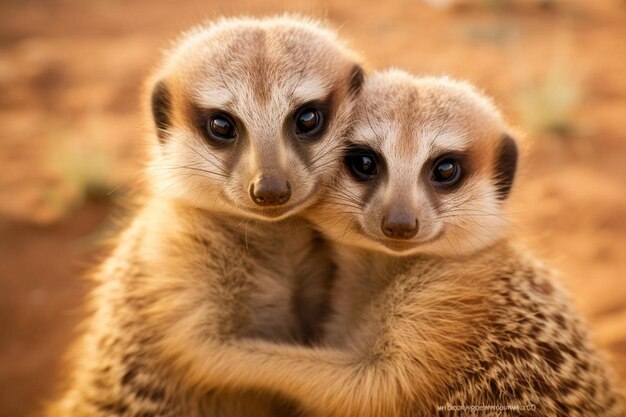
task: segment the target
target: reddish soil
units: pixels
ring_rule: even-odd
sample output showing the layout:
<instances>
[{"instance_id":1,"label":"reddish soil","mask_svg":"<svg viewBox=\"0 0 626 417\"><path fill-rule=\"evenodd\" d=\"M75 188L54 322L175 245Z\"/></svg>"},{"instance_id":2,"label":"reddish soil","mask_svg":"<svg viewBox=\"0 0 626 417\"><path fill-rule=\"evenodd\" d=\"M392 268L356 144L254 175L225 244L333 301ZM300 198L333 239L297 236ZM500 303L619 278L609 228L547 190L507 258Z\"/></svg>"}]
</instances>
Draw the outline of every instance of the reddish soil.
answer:
<instances>
[{"instance_id":1,"label":"reddish soil","mask_svg":"<svg viewBox=\"0 0 626 417\"><path fill-rule=\"evenodd\" d=\"M142 81L159 57L160 51L180 31L207 18L244 13L258 15L294 10L326 18L368 58L373 68L397 66L419 74L448 74L475 82L492 95L514 123L521 125L512 105L525 80L546 70L556 55L563 56L566 70L582 77L583 98L572 118L576 129L573 137L559 138L543 134L528 135L526 156L511 207L516 220L514 229L531 249L563 272L561 279L593 329L598 345L610 352L619 375L626 381L626 132L623 121L626 110L626 3L616 0L556 1L553 8L539 7L536 1L513 1L511 8L489 9L467 0L464 7L435 9L418 0L367 2L361 0L323 1L236 0L220 3L193 1L61 1L5 0L0 3L0 289L0 416L29 416L54 393L54 383L62 369L62 354L73 338L73 329L81 317L81 305L90 285L83 275L103 254L97 243L110 223L111 204L89 203L70 211L56 201L65 198L64 176L54 169L50 156L60 144L103 142L114 159L111 181L129 191L141 162L143 129L140 96Z\"/></svg>"}]
</instances>

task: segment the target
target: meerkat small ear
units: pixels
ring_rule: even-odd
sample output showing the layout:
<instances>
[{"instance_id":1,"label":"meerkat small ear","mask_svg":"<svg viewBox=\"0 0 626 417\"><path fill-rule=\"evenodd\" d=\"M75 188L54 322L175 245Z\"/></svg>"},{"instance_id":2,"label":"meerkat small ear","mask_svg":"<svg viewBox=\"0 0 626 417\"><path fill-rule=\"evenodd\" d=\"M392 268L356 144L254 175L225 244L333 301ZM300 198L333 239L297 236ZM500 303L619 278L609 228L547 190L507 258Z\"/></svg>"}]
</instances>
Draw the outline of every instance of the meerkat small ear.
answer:
<instances>
[{"instance_id":1,"label":"meerkat small ear","mask_svg":"<svg viewBox=\"0 0 626 417\"><path fill-rule=\"evenodd\" d=\"M494 176L496 190L498 194L498 199L505 200L508 196L512 187L517 168L518 156L518 148L514 139L506 133L502 138L501 142L495 155Z\"/></svg>"},{"instance_id":2,"label":"meerkat small ear","mask_svg":"<svg viewBox=\"0 0 626 417\"><path fill-rule=\"evenodd\" d=\"M151 109L159 141L162 145L167 138L167 130L170 126L171 120L171 94L165 83L159 80L153 88L151 100Z\"/></svg>"},{"instance_id":3,"label":"meerkat small ear","mask_svg":"<svg viewBox=\"0 0 626 417\"><path fill-rule=\"evenodd\" d=\"M350 93L354 94L356 95L361 89L365 76L363 68L359 64L355 64L352 69L350 74L349 87Z\"/></svg>"}]
</instances>

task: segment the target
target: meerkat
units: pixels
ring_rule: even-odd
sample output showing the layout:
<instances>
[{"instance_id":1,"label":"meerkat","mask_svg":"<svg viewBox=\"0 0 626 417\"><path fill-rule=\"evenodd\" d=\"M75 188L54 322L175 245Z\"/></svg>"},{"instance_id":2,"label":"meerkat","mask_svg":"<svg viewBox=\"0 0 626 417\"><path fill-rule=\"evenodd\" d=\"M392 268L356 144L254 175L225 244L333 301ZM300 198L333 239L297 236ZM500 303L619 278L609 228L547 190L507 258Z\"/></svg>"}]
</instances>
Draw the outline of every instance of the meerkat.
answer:
<instances>
[{"instance_id":1,"label":"meerkat","mask_svg":"<svg viewBox=\"0 0 626 417\"><path fill-rule=\"evenodd\" d=\"M516 245L506 232L507 218L503 205L511 190L517 165L519 147L493 103L467 83L441 78L417 78L397 70L371 74L365 81L357 106L342 169L318 206L311 207L310 217L332 240L339 277L332 295L333 312L321 347L288 346L250 339L222 351L218 358L206 355L214 349L199 342L174 361L183 367L196 362L196 384L219 382L227 385L274 390L294 399L314 415L374 417L451 415L462 416L624 416L621 402L602 361L566 295L553 280L553 272Z\"/></svg>"},{"instance_id":2,"label":"meerkat","mask_svg":"<svg viewBox=\"0 0 626 417\"><path fill-rule=\"evenodd\" d=\"M292 217L313 203L341 163L341 138L349 125L353 102L363 78L359 57L331 30L316 22L296 17L261 18L226 19L191 30L170 50L149 84L148 103L155 128L150 148L153 155L145 174L150 185L147 197L110 256L94 274L98 284L92 298L93 314L86 324L85 335L75 349L75 365L67 393L49 408L49 416L91 416L162 417L290 415L291 404L263 389L224 390L219 383L209 388L193 382L197 366L190 361L185 368L172 366L176 357L190 357L182 352L204 342L227 347L228 340L245 337L306 344L317 338L317 326L324 314L334 267L325 254L324 243L306 221ZM203 353L217 358L222 352L218 349Z\"/></svg>"}]
</instances>

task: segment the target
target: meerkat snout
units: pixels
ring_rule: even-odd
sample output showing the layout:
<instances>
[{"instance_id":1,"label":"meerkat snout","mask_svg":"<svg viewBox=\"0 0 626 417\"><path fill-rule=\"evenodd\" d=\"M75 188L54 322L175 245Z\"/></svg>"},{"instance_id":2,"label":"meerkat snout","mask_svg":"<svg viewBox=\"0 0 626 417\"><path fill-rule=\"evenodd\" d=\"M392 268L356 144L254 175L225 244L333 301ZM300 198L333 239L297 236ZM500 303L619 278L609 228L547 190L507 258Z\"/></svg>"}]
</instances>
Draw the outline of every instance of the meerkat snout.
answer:
<instances>
[{"instance_id":1,"label":"meerkat snout","mask_svg":"<svg viewBox=\"0 0 626 417\"><path fill-rule=\"evenodd\" d=\"M384 235L393 239L411 239L417 235L419 228L419 221L413 213L404 209L391 208L386 215L383 216L381 223L381 229Z\"/></svg>"},{"instance_id":2,"label":"meerkat snout","mask_svg":"<svg viewBox=\"0 0 626 417\"><path fill-rule=\"evenodd\" d=\"M249 189L251 200L258 205L263 206L277 206L285 204L289 201L291 194L291 185L288 180L285 179L283 175L272 173L268 174L263 173L256 175Z\"/></svg>"}]
</instances>

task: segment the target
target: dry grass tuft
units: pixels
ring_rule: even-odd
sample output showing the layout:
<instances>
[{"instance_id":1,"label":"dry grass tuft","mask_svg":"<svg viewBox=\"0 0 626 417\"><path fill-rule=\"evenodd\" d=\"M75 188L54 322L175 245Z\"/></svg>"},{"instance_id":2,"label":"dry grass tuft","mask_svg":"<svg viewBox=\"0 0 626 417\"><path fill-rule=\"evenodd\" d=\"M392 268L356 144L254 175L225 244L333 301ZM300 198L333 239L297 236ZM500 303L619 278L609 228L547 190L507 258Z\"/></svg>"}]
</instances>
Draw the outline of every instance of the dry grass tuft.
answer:
<instances>
[{"instance_id":1,"label":"dry grass tuft","mask_svg":"<svg viewBox=\"0 0 626 417\"><path fill-rule=\"evenodd\" d=\"M581 103L582 97L582 80L569 72L561 65L552 65L546 72L522 87L515 97L515 106L520 121L527 130L537 133L548 133L563 137L574 135L576 129L574 115Z\"/></svg>"},{"instance_id":2,"label":"dry grass tuft","mask_svg":"<svg viewBox=\"0 0 626 417\"><path fill-rule=\"evenodd\" d=\"M54 145L47 154L47 165L57 178L58 185L42 191L44 198L59 217L63 217L92 200L108 200L111 193L117 186L113 173L118 159L112 147L104 140L100 138L94 138L86 140L68 135L59 134L58 140L53 141Z\"/></svg>"}]
</instances>

